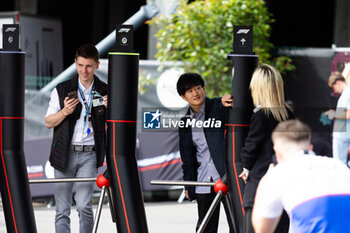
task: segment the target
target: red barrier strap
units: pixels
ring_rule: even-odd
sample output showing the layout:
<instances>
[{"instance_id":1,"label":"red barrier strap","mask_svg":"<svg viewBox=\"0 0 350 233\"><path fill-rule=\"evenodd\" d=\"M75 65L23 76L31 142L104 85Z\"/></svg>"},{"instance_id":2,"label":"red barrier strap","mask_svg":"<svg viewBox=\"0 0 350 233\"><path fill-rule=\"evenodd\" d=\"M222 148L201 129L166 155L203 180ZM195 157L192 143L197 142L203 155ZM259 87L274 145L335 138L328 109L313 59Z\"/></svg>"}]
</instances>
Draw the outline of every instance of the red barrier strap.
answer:
<instances>
[{"instance_id":1,"label":"red barrier strap","mask_svg":"<svg viewBox=\"0 0 350 233\"><path fill-rule=\"evenodd\" d=\"M107 122L120 123L137 123L137 121L127 120L106 120Z\"/></svg>"}]
</instances>

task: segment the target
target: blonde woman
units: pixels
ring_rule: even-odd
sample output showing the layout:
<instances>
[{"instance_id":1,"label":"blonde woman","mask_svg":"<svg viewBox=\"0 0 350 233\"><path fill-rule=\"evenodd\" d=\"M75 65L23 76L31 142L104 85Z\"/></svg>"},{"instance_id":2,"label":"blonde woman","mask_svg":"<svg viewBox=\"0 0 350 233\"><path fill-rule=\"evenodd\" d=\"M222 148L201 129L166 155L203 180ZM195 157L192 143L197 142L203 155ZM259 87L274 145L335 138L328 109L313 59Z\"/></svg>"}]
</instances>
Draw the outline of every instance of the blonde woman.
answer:
<instances>
[{"instance_id":1,"label":"blonde woman","mask_svg":"<svg viewBox=\"0 0 350 233\"><path fill-rule=\"evenodd\" d=\"M246 183L243 199L243 205L245 209L244 229L243 230L244 233L254 233L251 222L251 213L254 202L255 195L258 184L260 180L264 175L268 169L269 165L273 162L273 146L271 138L272 131L279 122L293 118L293 114L285 100L284 96L283 81L279 72L272 66L264 64L257 68L254 72L250 84L250 88L254 106L255 106L254 112L251 118L249 131L244 146L241 151L241 157L244 170L240 176ZM283 214L280 223L275 232L288 232L289 221L288 216Z\"/></svg>"}]
</instances>

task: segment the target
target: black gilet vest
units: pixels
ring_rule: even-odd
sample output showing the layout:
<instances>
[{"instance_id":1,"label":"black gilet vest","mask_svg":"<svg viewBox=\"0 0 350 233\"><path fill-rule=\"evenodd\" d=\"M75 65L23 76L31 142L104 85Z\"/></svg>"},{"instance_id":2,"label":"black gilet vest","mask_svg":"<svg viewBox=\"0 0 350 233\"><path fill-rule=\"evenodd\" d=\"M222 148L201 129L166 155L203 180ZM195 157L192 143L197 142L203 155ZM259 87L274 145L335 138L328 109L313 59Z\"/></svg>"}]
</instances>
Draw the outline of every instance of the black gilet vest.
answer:
<instances>
[{"instance_id":1,"label":"black gilet vest","mask_svg":"<svg viewBox=\"0 0 350 233\"><path fill-rule=\"evenodd\" d=\"M61 171L65 171L67 165L70 148L75 125L80 116L83 104L79 103L72 114L68 115L59 125L54 128L53 138L51 148L50 158L49 161L53 167ZM91 121L94 133L95 148L97 163L97 167L102 166L104 159L105 152L106 132L105 121L106 123L106 108L102 105L97 107L92 107L92 116ZM64 106L64 100L68 93L75 90L78 90L78 75L70 80L58 84L56 88L58 93L61 110ZM101 81L94 75L94 80L95 90L103 96L107 94L107 84Z\"/></svg>"}]
</instances>

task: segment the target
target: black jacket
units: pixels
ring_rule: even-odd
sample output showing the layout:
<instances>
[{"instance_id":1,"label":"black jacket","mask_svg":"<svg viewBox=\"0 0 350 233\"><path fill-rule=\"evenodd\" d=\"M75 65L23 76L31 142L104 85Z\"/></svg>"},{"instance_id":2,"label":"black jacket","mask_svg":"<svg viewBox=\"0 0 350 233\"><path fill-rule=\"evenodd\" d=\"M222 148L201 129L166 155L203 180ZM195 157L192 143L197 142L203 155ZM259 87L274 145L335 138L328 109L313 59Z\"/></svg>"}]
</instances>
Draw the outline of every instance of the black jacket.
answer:
<instances>
[{"instance_id":1,"label":"black jacket","mask_svg":"<svg viewBox=\"0 0 350 233\"><path fill-rule=\"evenodd\" d=\"M70 148L75 125L80 116L82 108L82 104L80 102L76 107L73 113L68 116L57 126L54 129L51 151L49 160L52 166L58 170L65 171L67 165ZM97 167L102 166L104 160L106 136L105 126L106 118L106 108L102 105L97 107L92 107L92 116L91 121L94 132L95 148L97 163ZM75 90L78 90L78 75L72 79L58 84L56 88L58 93L61 110L64 106L64 100L68 93ZM101 81L94 75L94 80L95 90L103 96L107 94L107 84Z\"/></svg>"},{"instance_id":2,"label":"black jacket","mask_svg":"<svg viewBox=\"0 0 350 233\"><path fill-rule=\"evenodd\" d=\"M212 99L206 98L205 103L205 120L209 119L213 119L221 121L221 128L204 128L204 132L208 146L210 154L217 170L221 178L225 173L224 157L225 145L224 135L225 129L225 109L221 102L221 98L216 98ZM188 181L197 181L197 174L198 164L196 156L196 148L193 144L192 137L192 132L191 127L183 128L179 128L179 141L180 153L183 164L182 166L183 174L183 180ZM188 190L189 196L191 200L195 199L195 188L192 186L185 186L186 190ZM189 108L186 116L180 120L186 121L190 116L190 108Z\"/></svg>"},{"instance_id":3,"label":"black jacket","mask_svg":"<svg viewBox=\"0 0 350 233\"><path fill-rule=\"evenodd\" d=\"M241 156L243 167L249 170L249 174L245 188L243 199L243 207L253 207L256 190L260 179L264 176L267 171L269 166L272 162L272 158L274 154L272 141L271 136L272 132L276 126L280 122L276 121L272 115L267 116L261 108L251 116L250 125L248 135L245 141L244 146L241 150ZM292 112L288 111L289 119L294 117Z\"/></svg>"}]
</instances>

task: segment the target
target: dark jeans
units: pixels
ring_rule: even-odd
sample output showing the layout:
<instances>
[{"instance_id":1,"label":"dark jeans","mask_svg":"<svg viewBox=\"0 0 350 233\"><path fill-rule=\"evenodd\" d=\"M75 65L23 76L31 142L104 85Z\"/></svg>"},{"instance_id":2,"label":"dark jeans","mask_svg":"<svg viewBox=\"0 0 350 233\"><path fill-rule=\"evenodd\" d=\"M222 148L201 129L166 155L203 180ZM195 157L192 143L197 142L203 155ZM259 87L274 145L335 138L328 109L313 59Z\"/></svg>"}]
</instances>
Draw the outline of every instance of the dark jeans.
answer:
<instances>
[{"instance_id":1,"label":"dark jeans","mask_svg":"<svg viewBox=\"0 0 350 233\"><path fill-rule=\"evenodd\" d=\"M197 221L196 231L198 230L200 225L206 214L216 195L215 191L211 188L211 193L207 194L196 194L197 201L198 215L198 223ZM216 207L216 208L207 225L204 231L204 233L217 233L219 220L220 210L220 202ZM230 233L234 233L234 231L232 225L231 220L229 217L228 210L225 202L222 201L224 199L221 199L221 200L224 205L225 210L228 222L230 229Z\"/></svg>"},{"instance_id":2,"label":"dark jeans","mask_svg":"<svg viewBox=\"0 0 350 233\"><path fill-rule=\"evenodd\" d=\"M252 214L252 208L245 208L245 213L243 227L243 233L255 233L254 229L253 228L251 220ZM275 231L273 232L278 233L288 233L289 229L289 219L288 215L284 210L281 217L281 218L279 222Z\"/></svg>"}]
</instances>

